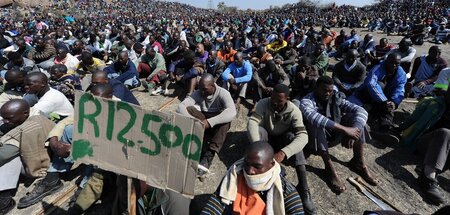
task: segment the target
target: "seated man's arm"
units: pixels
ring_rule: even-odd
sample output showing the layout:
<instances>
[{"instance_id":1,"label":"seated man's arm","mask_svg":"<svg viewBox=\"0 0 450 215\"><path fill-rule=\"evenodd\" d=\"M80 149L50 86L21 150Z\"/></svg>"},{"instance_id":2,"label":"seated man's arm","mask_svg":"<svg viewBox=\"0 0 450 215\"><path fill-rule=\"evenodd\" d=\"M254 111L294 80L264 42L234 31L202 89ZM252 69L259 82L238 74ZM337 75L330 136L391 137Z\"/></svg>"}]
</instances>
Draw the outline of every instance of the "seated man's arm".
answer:
<instances>
[{"instance_id":1,"label":"seated man's arm","mask_svg":"<svg viewBox=\"0 0 450 215\"><path fill-rule=\"evenodd\" d=\"M229 79L229 75L231 74L232 69L234 69L234 64L230 64L225 70L222 74L222 78L226 83Z\"/></svg>"},{"instance_id":2,"label":"seated man's arm","mask_svg":"<svg viewBox=\"0 0 450 215\"><path fill-rule=\"evenodd\" d=\"M245 71L245 75L241 77L235 78L235 80L237 84L242 83L246 83L250 81L252 77L253 73L252 68L249 62L244 62L244 64L243 66Z\"/></svg>"},{"instance_id":3,"label":"seated man's arm","mask_svg":"<svg viewBox=\"0 0 450 215\"><path fill-rule=\"evenodd\" d=\"M293 112L292 111L293 117L292 126L295 137L290 144L289 144L280 150L284 152L285 156L286 154L286 159L287 159L303 150L303 149L308 142L308 137L306 129L303 123L303 120L302 115L299 109L295 108Z\"/></svg>"},{"instance_id":4,"label":"seated man's arm","mask_svg":"<svg viewBox=\"0 0 450 215\"><path fill-rule=\"evenodd\" d=\"M366 110L364 108L354 104L346 100L343 100L339 107L342 111L342 113L354 113L355 115L352 126L358 128L362 131L367 122L368 118L368 114Z\"/></svg>"},{"instance_id":5,"label":"seated man's arm","mask_svg":"<svg viewBox=\"0 0 450 215\"><path fill-rule=\"evenodd\" d=\"M64 130L67 125L74 124L74 115L70 115L57 123L49 133L48 135L48 139L52 138L53 137L57 137L58 140L60 140L63 134Z\"/></svg>"},{"instance_id":6,"label":"seated man's arm","mask_svg":"<svg viewBox=\"0 0 450 215\"><path fill-rule=\"evenodd\" d=\"M440 72L444 69L448 67L448 63L443 59L439 59L436 67L435 70L434 70L432 75L426 80L424 81L428 86L428 84L432 84L438 79Z\"/></svg>"},{"instance_id":7,"label":"seated man's arm","mask_svg":"<svg viewBox=\"0 0 450 215\"><path fill-rule=\"evenodd\" d=\"M352 89L356 89L360 87L364 82L366 77L367 71L365 66L361 68L363 70L357 75L359 75L358 78L357 82L353 85Z\"/></svg>"},{"instance_id":8,"label":"seated man's arm","mask_svg":"<svg viewBox=\"0 0 450 215\"><path fill-rule=\"evenodd\" d=\"M280 84L284 84L284 85L288 86L290 85L290 81L288 76L284 70L285 69L279 68L281 69L277 69L277 72L280 77Z\"/></svg>"},{"instance_id":9,"label":"seated man's arm","mask_svg":"<svg viewBox=\"0 0 450 215\"><path fill-rule=\"evenodd\" d=\"M295 59L296 61L297 55L298 55L296 50L292 50L292 52L288 59L287 59L283 61L283 65L295 64Z\"/></svg>"},{"instance_id":10,"label":"seated man's arm","mask_svg":"<svg viewBox=\"0 0 450 215\"><path fill-rule=\"evenodd\" d=\"M183 75L182 80L188 80L198 76L199 74L198 70L196 68L192 68L187 71L189 72L187 72Z\"/></svg>"},{"instance_id":11,"label":"seated man's arm","mask_svg":"<svg viewBox=\"0 0 450 215\"><path fill-rule=\"evenodd\" d=\"M370 72L368 77L364 80L368 82L367 87L367 91L368 91L371 98L373 100L376 102L380 103L384 102L388 100L378 82L378 78L379 72L381 68L377 67L379 68L374 70L375 71Z\"/></svg>"},{"instance_id":12,"label":"seated man's arm","mask_svg":"<svg viewBox=\"0 0 450 215\"><path fill-rule=\"evenodd\" d=\"M262 140L261 139L259 131L260 124L264 115L264 109L268 106L264 105L266 103L261 101L256 104L256 109L254 113L250 116L249 121L247 126L248 134L249 138L251 143L258 141Z\"/></svg>"},{"instance_id":13,"label":"seated man's arm","mask_svg":"<svg viewBox=\"0 0 450 215\"><path fill-rule=\"evenodd\" d=\"M263 80L260 78L259 73L259 72L263 72L261 70L257 70L253 75L253 79L256 83L258 87L263 88L265 88L265 84Z\"/></svg>"},{"instance_id":14,"label":"seated man's arm","mask_svg":"<svg viewBox=\"0 0 450 215\"><path fill-rule=\"evenodd\" d=\"M319 67L319 70L325 69L325 67L329 64L329 60L328 57L322 54L321 54L318 59L315 65L315 67L316 65L318 69Z\"/></svg>"},{"instance_id":15,"label":"seated man's arm","mask_svg":"<svg viewBox=\"0 0 450 215\"><path fill-rule=\"evenodd\" d=\"M395 103L396 107L398 107L404 98L405 90L405 85L407 81L407 80L406 76L404 72L402 72L401 75L397 76L395 82L396 80L395 87L396 87L389 99L391 101ZM401 69L400 67L399 69Z\"/></svg>"},{"instance_id":16,"label":"seated man's arm","mask_svg":"<svg viewBox=\"0 0 450 215\"><path fill-rule=\"evenodd\" d=\"M216 99L221 99L224 104L225 108L219 115L212 117L208 119L207 120L210 126L211 127L215 127L214 126L219 124L230 123L234 118L235 120L236 114L237 114L235 105L232 97L228 91L224 90L222 90L222 91L218 98Z\"/></svg>"},{"instance_id":17,"label":"seated man's arm","mask_svg":"<svg viewBox=\"0 0 450 215\"><path fill-rule=\"evenodd\" d=\"M334 128L336 123L333 121L324 116L318 112L317 112L315 108L312 100L307 98L305 98L301 100L300 109L307 122L313 126L319 128L333 129Z\"/></svg>"},{"instance_id":18,"label":"seated man's arm","mask_svg":"<svg viewBox=\"0 0 450 215\"><path fill-rule=\"evenodd\" d=\"M417 71L419 68L421 64L421 57L419 57L415 59L413 64L411 72L411 76L408 81L409 81L409 82L414 80L415 78L415 74L416 76Z\"/></svg>"},{"instance_id":19,"label":"seated man's arm","mask_svg":"<svg viewBox=\"0 0 450 215\"><path fill-rule=\"evenodd\" d=\"M411 48L407 51L409 52L408 55L402 58L401 59L401 63L407 62L411 62L415 56L416 52L416 49L412 48Z\"/></svg>"}]
</instances>

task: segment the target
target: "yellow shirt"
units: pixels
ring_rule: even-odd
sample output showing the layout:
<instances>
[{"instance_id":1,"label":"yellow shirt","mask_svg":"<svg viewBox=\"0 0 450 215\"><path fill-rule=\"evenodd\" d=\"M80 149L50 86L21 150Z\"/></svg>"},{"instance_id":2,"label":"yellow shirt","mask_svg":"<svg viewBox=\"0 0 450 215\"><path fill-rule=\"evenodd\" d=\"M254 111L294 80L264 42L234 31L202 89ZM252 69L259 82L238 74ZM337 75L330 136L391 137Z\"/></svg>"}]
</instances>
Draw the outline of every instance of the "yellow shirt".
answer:
<instances>
[{"instance_id":1,"label":"yellow shirt","mask_svg":"<svg viewBox=\"0 0 450 215\"><path fill-rule=\"evenodd\" d=\"M82 61L76 66L77 70L82 70L88 73L92 73L93 71L102 70L106 67L106 64L101 60L97 58L93 58L93 64L89 65L85 65ZM68 72L68 74L74 74L75 72L72 73Z\"/></svg>"}]
</instances>

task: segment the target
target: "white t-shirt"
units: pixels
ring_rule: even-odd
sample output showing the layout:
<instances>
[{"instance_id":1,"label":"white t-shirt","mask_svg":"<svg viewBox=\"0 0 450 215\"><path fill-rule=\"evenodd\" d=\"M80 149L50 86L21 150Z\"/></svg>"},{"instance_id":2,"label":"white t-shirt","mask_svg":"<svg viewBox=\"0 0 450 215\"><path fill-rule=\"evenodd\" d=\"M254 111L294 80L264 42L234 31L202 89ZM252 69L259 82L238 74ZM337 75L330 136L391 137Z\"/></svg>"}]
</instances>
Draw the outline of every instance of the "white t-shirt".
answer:
<instances>
[{"instance_id":1,"label":"white t-shirt","mask_svg":"<svg viewBox=\"0 0 450 215\"><path fill-rule=\"evenodd\" d=\"M74 109L72 105L66 97L60 92L52 88L50 88L50 90L45 93L32 108L34 113L35 112L40 113L48 117L50 113L54 113L59 115L60 116L68 116L74 114Z\"/></svg>"}]
</instances>

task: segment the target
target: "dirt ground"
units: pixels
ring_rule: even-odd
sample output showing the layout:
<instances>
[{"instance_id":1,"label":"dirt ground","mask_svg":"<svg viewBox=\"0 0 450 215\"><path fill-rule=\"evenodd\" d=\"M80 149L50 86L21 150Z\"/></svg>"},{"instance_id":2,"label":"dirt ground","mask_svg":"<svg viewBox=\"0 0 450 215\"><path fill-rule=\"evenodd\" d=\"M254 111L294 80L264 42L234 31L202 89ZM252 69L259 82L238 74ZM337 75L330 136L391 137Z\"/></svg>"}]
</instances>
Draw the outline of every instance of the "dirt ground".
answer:
<instances>
[{"instance_id":1,"label":"dirt ground","mask_svg":"<svg viewBox=\"0 0 450 215\"><path fill-rule=\"evenodd\" d=\"M365 158L368 166L381 180L381 184L373 189L397 206L404 213L430 214L440 208L431 204L425 199L416 182L417 175L416 166L420 160L417 156L403 148L387 146L377 141L372 141L365 145ZM380 210L378 206L359 192L345 180L349 177L357 177L355 173L349 170L346 163L352 158L352 152L340 146L329 149L339 175L347 188L347 192L337 195L333 193L325 180L323 163L320 157L312 156L308 158L308 180L312 196L320 215L331 214L361 214L366 210ZM196 181L196 195L191 205L191 214L198 214L210 194L215 191L227 169L233 162L242 157L243 153L248 142L246 133L248 106L240 109L237 119L233 121L223 149L213 161L210 175L204 182ZM147 93L134 92L144 109L156 109L172 98L161 96L151 96ZM45 198L43 202L27 209L15 210L9 214L35 214L57 198L57 194ZM398 109L396 116L399 124L414 108L415 102L403 102ZM450 194L450 173L446 172L438 177L440 184L446 191L447 198ZM28 184L21 183L16 197L16 201L33 187ZM428 53L429 48L434 44L426 42L423 46L415 46L418 56ZM295 184L297 184L295 169L286 166L288 179ZM450 45L440 45L442 49L442 55L448 62L450 59ZM70 189L75 180L69 178L60 194ZM396 45L402 37L388 36L389 42ZM176 107L180 100L178 100L162 111L175 111ZM386 34L373 33L376 42ZM368 32L361 29L357 29L362 39ZM63 214L64 210L57 210L52 214ZM333 59L330 64L337 63ZM333 29L339 32L340 29ZM349 33L349 29L344 29Z\"/></svg>"}]
</instances>

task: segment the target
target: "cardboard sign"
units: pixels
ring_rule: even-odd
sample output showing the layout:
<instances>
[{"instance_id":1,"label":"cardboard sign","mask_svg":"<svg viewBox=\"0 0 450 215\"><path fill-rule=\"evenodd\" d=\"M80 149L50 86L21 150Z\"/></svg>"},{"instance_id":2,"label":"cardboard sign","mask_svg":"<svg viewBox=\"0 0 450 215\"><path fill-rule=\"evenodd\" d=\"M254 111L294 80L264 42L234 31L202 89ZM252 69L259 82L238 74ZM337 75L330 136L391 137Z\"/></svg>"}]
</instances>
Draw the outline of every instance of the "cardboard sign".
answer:
<instances>
[{"instance_id":1,"label":"cardboard sign","mask_svg":"<svg viewBox=\"0 0 450 215\"><path fill-rule=\"evenodd\" d=\"M145 110L140 107L125 102L117 101L96 97L88 93L77 92L75 103L75 117L72 150L72 156L74 160L95 165L102 169L145 181L150 185L162 189L169 189L183 194L188 197L193 198L197 167L200 156L204 129L201 121L173 113L165 113L154 110Z\"/></svg>"}]
</instances>

